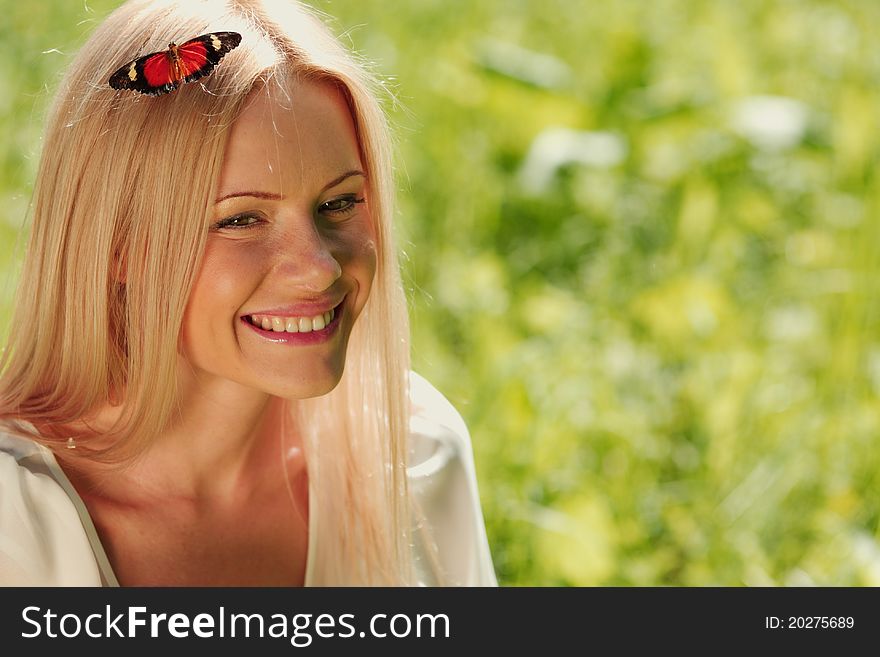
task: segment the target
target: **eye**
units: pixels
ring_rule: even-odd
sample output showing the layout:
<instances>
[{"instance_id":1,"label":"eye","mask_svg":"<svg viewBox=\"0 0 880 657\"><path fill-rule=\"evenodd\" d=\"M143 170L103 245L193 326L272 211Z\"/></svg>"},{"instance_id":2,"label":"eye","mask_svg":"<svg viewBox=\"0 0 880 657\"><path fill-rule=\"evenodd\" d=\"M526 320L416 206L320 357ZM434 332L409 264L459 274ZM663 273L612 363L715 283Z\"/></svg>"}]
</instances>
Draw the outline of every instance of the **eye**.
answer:
<instances>
[{"instance_id":1,"label":"eye","mask_svg":"<svg viewBox=\"0 0 880 657\"><path fill-rule=\"evenodd\" d=\"M257 216L252 214L244 213L225 218L213 224L212 229L216 229L231 228L236 229L247 228L260 222L260 218Z\"/></svg>"},{"instance_id":2,"label":"eye","mask_svg":"<svg viewBox=\"0 0 880 657\"><path fill-rule=\"evenodd\" d=\"M342 218L347 216L354 212L356 205L364 203L365 198L358 198L356 194L347 194L322 203L317 210L322 214L334 218Z\"/></svg>"}]
</instances>

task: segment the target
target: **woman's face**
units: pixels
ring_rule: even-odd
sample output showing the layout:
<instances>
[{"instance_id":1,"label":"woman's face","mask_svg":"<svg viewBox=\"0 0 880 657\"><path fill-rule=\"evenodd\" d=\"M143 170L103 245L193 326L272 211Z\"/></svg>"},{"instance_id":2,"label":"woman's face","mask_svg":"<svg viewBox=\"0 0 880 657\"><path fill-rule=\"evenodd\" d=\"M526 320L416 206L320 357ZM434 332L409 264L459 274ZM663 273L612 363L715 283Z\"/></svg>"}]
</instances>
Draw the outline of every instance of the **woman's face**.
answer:
<instances>
[{"instance_id":1,"label":"woman's face","mask_svg":"<svg viewBox=\"0 0 880 657\"><path fill-rule=\"evenodd\" d=\"M328 83L295 83L287 107L278 106L265 92L256 92L232 128L225 154L203 262L185 312L181 352L199 378L219 377L286 398L304 398L323 394L335 387L342 375L350 332L368 297L376 267L376 252L365 176L351 115L342 94Z\"/></svg>"}]
</instances>

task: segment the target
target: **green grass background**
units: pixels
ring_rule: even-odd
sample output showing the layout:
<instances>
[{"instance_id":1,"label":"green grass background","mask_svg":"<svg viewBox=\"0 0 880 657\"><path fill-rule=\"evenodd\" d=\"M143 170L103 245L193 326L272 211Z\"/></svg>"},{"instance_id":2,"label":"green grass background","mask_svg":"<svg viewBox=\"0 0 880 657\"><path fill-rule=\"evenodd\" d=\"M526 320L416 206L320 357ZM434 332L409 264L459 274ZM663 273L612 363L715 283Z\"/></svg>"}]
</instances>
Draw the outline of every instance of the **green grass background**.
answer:
<instances>
[{"instance_id":1,"label":"green grass background","mask_svg":"<svg viewBox=\"0 0 880 657\"><path fill-rule=\"evenodd\" d=\"M471 428L485 518L499 579L509 585L880 585L880 507L878 503L880 352L878 329L878 109L880 4L876 2L641 0L448 0L323 0L334 30L374 65L397 100L387 103L398 136L401 246L413 321L415 367L451 398ZM93 27L117 2L110 0L24 2L0 0L0 326L5 336L17 266L14 250L30 199L43 113L60 72Z\"/></svg>"}]
</instances>

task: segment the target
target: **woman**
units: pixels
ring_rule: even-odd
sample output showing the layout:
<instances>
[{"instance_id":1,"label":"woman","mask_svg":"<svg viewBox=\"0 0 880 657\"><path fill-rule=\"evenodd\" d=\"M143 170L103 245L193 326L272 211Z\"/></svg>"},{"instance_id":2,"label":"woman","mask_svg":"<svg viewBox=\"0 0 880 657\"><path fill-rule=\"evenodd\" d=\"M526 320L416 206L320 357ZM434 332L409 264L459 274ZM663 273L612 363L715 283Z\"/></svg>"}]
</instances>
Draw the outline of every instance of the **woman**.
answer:
<instances>
[{"instance_id":1,"label":"woman","mask_svg":"<svg viewBox=\"0 0 880 657\"><path fill-rule=\"evenodd\" d=\"M365 73L311 13L289 2L136 0L123 5L98 28L69 70L51 110L35 192L32 230L0 378L0 583L42 585L495 585L477 494L468 433L459 415L432 386L409 370L406 308L391 233L392 185L386 127ZM195 37L223 32L242 36L208 75L151 97L107 84L114 70L146 54Z\"/></svg>"}]
</instances>

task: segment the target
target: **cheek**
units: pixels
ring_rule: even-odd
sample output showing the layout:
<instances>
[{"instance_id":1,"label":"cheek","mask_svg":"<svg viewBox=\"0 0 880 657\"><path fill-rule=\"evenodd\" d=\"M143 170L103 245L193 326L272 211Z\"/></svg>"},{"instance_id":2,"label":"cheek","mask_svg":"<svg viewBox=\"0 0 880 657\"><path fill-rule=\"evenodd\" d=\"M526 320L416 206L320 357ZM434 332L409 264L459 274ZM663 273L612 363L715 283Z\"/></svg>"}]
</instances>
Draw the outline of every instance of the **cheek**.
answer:
<instances>
[{"instance_id":1,"label":"cheek","mask_svg":"<svg viewBox=\"0 0 880 657\"><path fill-rule=\"evenodd\" d=\"M374 240L370 239L362 245L362 258L365 270L369 275L368 279L372 284L377 268L377 248Z\"/></svg>"},{"instance_id":2,"label":"cheek","mask_svg":"<svg viewBox=\"0 0 880 657\"><path fill-rule=\"evenodd\" d=\"M365 237L357 246L353 254L352 261L352 267L354 276L358 282L360 290L359 295L361 304L365 303L367 297L373 284L377 268L377 248L373 239L369 237Z\"/></svg>"},{"instance_id":3,"label":"cheek","mask_svg":"<svg viewBox=\"0 0 880 657\"><path fill-rule=\"evenodd\" d=\"M224 326L233 319L239 305L247 296L251 287L250 272L256 272L256 262L251 262L247 255L243 253L230 254L229 250L208 245L201 268L197 276L186 308L185 319L186 326L194 332L204 333L214 327Z\"/></svg>"},{"instance_id":4,"label":"cheek","mask_svg":"<svg viewBox=\"0 0 880 657\"><path fill-rule=\"evenodd\" d=\"M371 229L369 219L365 219L351 224L331 235L327 236L327 244L334 257L348 275L357 280L360 287L368 291L374 277L377 266L377 250L376 241Z\"/></svg>"},{"instance_id":5,"label":"cheek","mask_svg":"<svg viewBox=\"0 0 880 657\"><path fill-rule=\"evenodd\" d=\"M372 287L377 269L377 248L373 237L365 230L348 232L344 237L339 236L334 252L334 256L342 268L344 276L355 286L356 296L352 299L353 303L352 309L356 318L365 306Z\"/></svg>"}]
</instances>

